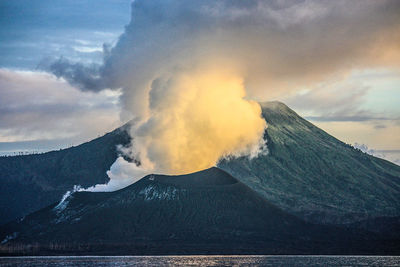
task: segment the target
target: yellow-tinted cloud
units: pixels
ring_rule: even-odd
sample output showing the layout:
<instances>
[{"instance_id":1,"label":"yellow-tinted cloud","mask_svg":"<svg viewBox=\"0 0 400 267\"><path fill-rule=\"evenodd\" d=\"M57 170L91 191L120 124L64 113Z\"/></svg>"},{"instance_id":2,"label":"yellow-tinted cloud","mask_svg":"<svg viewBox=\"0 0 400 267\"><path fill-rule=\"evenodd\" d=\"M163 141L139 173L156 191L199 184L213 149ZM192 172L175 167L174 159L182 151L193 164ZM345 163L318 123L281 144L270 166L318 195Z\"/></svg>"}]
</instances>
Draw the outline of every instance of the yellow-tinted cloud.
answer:
<instances>
[{"instance_id":1,"label":"yellow-tinted cloud","mask_svg":"<svg viewBox=\"0 0 400 267\"><path fill-rule=\"evenodd\" d=\"M221 157L232 155L249 155L257 153L263 141L262 137L266 126L265 120L261 116L261 109L258 103L244 99L245 91L241 77L219 70L203 70L197 71L184 72L167 79L154 81L150 94L150 116L143 122L138 124L133 130L132 134L134 138L133 149L139 157L145 168L150 168L157 172L172 174L179 174L188 173L214 166Z\"/></svg>"}]
</instances>

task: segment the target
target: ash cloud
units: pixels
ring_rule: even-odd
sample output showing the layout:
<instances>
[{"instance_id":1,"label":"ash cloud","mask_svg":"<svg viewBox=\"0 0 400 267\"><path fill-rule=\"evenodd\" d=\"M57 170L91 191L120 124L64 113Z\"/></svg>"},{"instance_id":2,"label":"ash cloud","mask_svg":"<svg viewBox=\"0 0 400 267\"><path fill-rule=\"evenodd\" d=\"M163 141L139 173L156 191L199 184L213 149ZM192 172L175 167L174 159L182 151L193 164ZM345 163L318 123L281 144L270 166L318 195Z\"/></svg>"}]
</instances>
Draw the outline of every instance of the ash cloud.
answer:
<instances>
[{"instance_id":1,"label":"ash cloud","mask_svg":"<svg viewBox=\"0 0 400 267\"><path fill-rule=\"evenodd\" d=\"M49 62L50 63L47 67L45 62L43 62L37 67L40 69L44 69L49 71L59 78L62 77L70 83L78 87L83 91L99 91L105 88L102 80L99 75L100 67L98 64L86 65L78 62L76 63L71 62L67 59L62 57L55 61Z\"/></svg>"},{"instance_id":2,"label":"ash cloud","mask_svg":"<svg viewBox=\"0 0 400 267\"><path fill-rule=\"evenodd\" d=\"M115 46L111 49L104 49L104 64L95 70L75 63L55 62L49 70L78 84L83 88L97 90L104 88L126 88L130 95L142 90L143 86L148 86L161 72L201 62L205 59L216 60L215 66L223 61L240 69L245 81L245 86L251 96L262 97L282 94L301 84L308 84L322 80L331 75L344 75L351 69L373 66L392 66L399 67L400 57L398 46L400 39L400 3L396 1L366 1L356 4L351 4L347 1L162 1L149 1L137 0L132 3L131 21ZM76 72L80 75L70 75Z\"/></svg>"},{"instance_id":3,"label":"ash cloud","mask_svg":"<svg viewBox=\"0 0 400 267\"><path fill-rule=\"evenodd\" d=\"M113 48L104 50L104 64L94 68L64 61L55 62L50 66L51 71L86 90L122 89L121 103L123 107L122 120L136 118L138 122L132 131L134 142L130 148L146 170L176 173L179 168L189 171L208 166L214 162L216 158L231 155L251 154L259 148L266 125L261 118L258 104L247 99L266 100L288 94L300 86L305 86L319 82L333 75L344 76L354 69L381 66L399 67L400 53L398 46L400 42L400 1L367 1L351 4L347 1L182 1L151 1L137 0L132 3L131 21ZM218 151L197 155L198 161L210 156L210 160L200 166L192 167L173 166L171 159L186 159L188 152L193 153L199 149L184 141L197 136L195 131L206 133L206 138L198 140L202 146L216 146ZM222 126L232 130L232 143L227 145L220 141L219 135L224 135ZM240 127L223 124L229 122L242 124L246 121L252 121L245 134ZM226 80L232 89L226 89ZM191 112L193 107L198 113ZM235 146L238 141L242 146Z\"/></svg>"}]
</instances>

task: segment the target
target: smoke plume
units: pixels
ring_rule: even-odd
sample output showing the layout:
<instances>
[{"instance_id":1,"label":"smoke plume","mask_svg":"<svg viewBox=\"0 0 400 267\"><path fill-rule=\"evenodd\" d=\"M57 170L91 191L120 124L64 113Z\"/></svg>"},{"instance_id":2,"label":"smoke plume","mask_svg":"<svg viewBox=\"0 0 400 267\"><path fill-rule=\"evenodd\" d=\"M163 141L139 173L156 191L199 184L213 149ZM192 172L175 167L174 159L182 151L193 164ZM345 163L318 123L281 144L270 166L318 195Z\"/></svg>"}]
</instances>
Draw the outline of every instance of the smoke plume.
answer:
<instances>
[{"instance_id":1,"label":"smoke plume","mask_svg":"<svg viewBox=\"0 0 400 267\"><path fill-rule=\"evenodd\" d=\"M220 70L208 69L199 71L184 72L180 74L175 74L171 77L157 79L153 81L149 95L150 113L148 119L134 127L132 133L133 139L133 150L137 152L144 166L152 167L158 172L172 174L179 174L192 172L214 166L221 157L232 155L255 155L262 146L262 139L266 124L261 117L261 109L258 103L244 99L245 93L243 82L238 75L231 74Z\"/></svg>"},{"instance_id":2,"label":"smoke plume","mask_svg":"<svg viewBox=\"0 0 400 267\"><path fill-rule=\"evenodd\" d=\"M400 5L398 1L365 1L352 5L345 1L247 1L225 0L219 1L137 0L132 3L132 14L131 21L113 48L104 47L104 65L87 67L64 59L51 64L46 68L85 90L99 91L106 88L121 89L122 121L134 118L135 124L131 131L133 142L124 152L138 160L143 173L156 172L175 174L195 171L215 165L219 158L231 155L256 155L263 142L262 138L266 125L262 118L259 105L250 99L265 100L289 94L300 87L321 81L332 75L346 75L350 70L372 66L400 66L400 52L398 48L400 41ZM112 180L125 171L130 164L121 158L111 168L109 175ZM132 176L138 172L132 171Z\"/></svg>"}]
</instances>

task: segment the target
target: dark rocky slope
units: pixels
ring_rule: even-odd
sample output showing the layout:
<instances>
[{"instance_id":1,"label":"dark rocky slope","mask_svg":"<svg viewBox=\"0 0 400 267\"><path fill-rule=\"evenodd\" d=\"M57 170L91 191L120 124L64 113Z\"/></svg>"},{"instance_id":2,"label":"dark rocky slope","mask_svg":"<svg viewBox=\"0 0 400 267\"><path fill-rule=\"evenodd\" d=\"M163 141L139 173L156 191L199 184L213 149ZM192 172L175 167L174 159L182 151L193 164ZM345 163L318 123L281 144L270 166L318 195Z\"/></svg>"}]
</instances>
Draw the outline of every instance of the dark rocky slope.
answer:
<instances>
[{"instance_id":1,"label":"dark rocky slope","mask_svg":"<svg viewBox=\"0 0 400 267\"><path fill-rule=\"evenodd\" d=\"M107 193L78 192L67 198L64 202L55 204L28 216L22 220L3 226L0 230L0 237L3 241L0 250L2 254L120 254L213 254L260 253L264 254L277 253L281 254L294 253L318 254L341 253L396 253L398 249L394 241L379 241L378 236L331 227L310 224L280 210L248 187L219 168L211 168L194 174L179 176L149 175L136 183L121 190Z\"/></svg>"},{"instance_id":2,"label":"dark rocky slope","mask_svg":"<svg viewBox=\"0 0 400 267\"><path fill-rule=\"evenodd\" d=\"M56 201L59 201L66 191L72 189L74 185L81 185L87 187L100 183L105 183L109 179L106 172L115 160L118 153L116 147L119 144L127 144L131 140L125 130L127 126L124 126L101 137L75 147L41 154L6 157L0 157L0 224L7 222L42 208Z\"/></svg>"},{"instance_id":3,"label":"dark rocky slope","mask_svg":"<svg viewBox=\"0 0 400 267\"><path fill-rule=\"evenodd\" d=\"M299 116L285 105L278 102L262 103L263 115L269 125L265 135L268 142L269 154L252 160L242 158L220 162L219 167L225 170L283 210L312 222L321 223L349 223L383 216L387 217L400 216L400 166L366 154L336 139ZM85 187L104 182L108 180L106 172L117 157L116 145L129 143L129 137L123 127L113 132L92 141L73 148L37 155L0 158L0 224L11 220L48 205L60 199L63 194L77 184Z\"/></svg>"}]
</instances>

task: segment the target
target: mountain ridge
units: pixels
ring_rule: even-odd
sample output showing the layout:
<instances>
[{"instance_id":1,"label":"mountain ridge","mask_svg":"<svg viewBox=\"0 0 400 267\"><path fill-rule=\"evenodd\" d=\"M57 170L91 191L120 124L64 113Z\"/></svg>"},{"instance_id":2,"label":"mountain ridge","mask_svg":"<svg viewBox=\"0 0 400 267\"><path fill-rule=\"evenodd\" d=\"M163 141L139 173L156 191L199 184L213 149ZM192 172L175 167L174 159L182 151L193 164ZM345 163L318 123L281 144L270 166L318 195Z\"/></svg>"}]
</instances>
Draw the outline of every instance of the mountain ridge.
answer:
<instances>
[{"instance_id":1,"label":"mountain ridge","mask_svg":"<svg viewBox=\"0 0 400 267\"><path fill-rule=\"evenodd\" d=\"M232 175L260 194L275 205L292 214L314 223L345 224L377 217L388 217L400 216L400 167L387 161L366 154L340 141L301 117L281 102L265 102L260 104L262 108L262 114L268 125L264 137L267 141L269 153L250 160L245 157L220 161L218 166ZM73 189L73 185L91 186L109 181L106 172L118 155L117 145L128 145L131 140L128 131L128 124L104 136L73 148L36 155L0 158L0 224L21 217L61 199L65 192Z\"/></svg>"}]
</instances>

